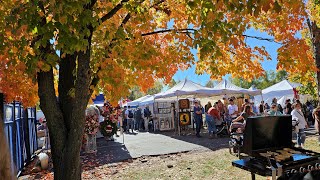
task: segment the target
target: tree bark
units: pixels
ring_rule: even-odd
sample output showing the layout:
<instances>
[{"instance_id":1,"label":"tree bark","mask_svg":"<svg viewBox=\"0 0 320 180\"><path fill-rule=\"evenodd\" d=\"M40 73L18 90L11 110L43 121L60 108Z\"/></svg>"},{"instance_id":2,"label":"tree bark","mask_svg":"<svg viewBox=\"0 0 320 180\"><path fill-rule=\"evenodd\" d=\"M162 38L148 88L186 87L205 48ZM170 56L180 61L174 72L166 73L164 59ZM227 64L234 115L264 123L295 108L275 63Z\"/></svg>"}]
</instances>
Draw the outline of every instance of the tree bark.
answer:
<instances>
[{"instance_id":1,"label":"tree bark","mask_svg":"<svg viewBox=\"0 0 320 180\"><path fill-rule=\"evenodd\" d=\"M320 101L320 66L320 29L317 25L316 22L310 22L308 19L308 23L310 32L311 35L314 53L315 62L317 69L318 69L316 73L317 83L317 94L318 100L320 104Z\"/></svg>"},{"instance_id":2,"label":"tree bark","mask_svg":"<svg viewBox=\"0 0 320 180\"><path fill-rule=\"evenodd\" d=\"M58 180L73 179L81 179L80 152L85 121L85 111L88 101L91 96L89 92L89 86L91 82L90 65L90 45L85 52L77 52L72 55L67 55L65 59L61 59L59 66L59 96L57 99L54 88L54 79L53 70L46 72L42 71L38 73L38 82L40 102L40 106L45 115L50 133L51 147L54 169L54 179ZM91 36L87 39L91 45Z\"/></svg>"},{"instance_id":3,"label":"tree bark","mask_svg":"<svg viewBox=\"0 0 320 180\"><path fill-rule=\"evenodd\" d=\"M38 91L40 99L40 106L47 120L47 123L49 130L52 157L54 169L54 180L76 180L81 179L81 174L80 151L84 129L85 119L85 110L92 93L89 89L92 75L90 67L91 49L91 41L94 28L90 25L86 27L82 27L90 30L90 36L85 37L88 41L88 46L85 51L75 52L72 55L68 54L59 60L59 82L58 89L59 97L57 97L54 87L54 76L52 68L49 72L40 71L37 76L38 84ZM85 9L90 9L90 11L97 0L91 0L90 3L85 6ZM50 53L50 43L47 47L43 47L42 51L45 53Z\"/></svg>"}]
</instances>

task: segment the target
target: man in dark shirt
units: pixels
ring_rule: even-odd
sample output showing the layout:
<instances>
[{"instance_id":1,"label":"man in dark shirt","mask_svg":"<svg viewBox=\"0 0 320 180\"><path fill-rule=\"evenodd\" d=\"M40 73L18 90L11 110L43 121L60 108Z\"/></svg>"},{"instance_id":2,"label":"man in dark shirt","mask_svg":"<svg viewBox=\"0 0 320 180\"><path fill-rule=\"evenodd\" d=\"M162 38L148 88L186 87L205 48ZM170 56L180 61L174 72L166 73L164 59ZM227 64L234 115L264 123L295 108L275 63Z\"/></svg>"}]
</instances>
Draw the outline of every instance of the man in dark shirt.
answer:
<instances>
[{"instance_id":1,"label":"man in dark shirt","mask_svg":"<svg viewBox=\"0 0 320 180\"><path fill-rule=\"evenodd\" d=\"M292 111L292 104L289 102L291 102L290 99L288 99L286 100L285 113L283 114L289 114L290 115Z\"/></svg>"},{"instance_id":2,"label":"man in dark shirt","mask_svg":"<svg viewBox=\"0 0 320 180\"><path fill-rule=\"evenodd\" d=\"M264 101L261 101L260 105L259 106L259 113L262 114L264 113Z\"/></svg>"},{"instance_id":3,"label":"man in dark shirt","mask_svg":"<svg viewBox=\"0 0 320 180\"><path fill-rule=\"evenodd\" d=\"M195 105L193 111L194 115L194 119L196 124L196 136L198 137L202 137L200 136L200 132L202 121L202 108L200 107L198 102L196 100Z\"/></svg>"}]
</instances>

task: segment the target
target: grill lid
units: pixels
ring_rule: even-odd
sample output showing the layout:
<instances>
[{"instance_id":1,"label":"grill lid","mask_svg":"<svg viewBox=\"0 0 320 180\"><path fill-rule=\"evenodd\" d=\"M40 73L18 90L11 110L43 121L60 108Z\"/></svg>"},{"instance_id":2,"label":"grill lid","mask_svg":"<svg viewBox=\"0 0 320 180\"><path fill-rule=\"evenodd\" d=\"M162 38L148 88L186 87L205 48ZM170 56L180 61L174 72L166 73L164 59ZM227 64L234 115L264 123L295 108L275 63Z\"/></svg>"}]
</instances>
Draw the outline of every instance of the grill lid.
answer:
<instances>
[{"instance_id":1,"label":"grill lid","mask_svg":"<svg viewBox=\"0 0 320 180\"><path fill-rule=\"evenodd\" d=\"M244 132L243 152L249 155L254 156L255 152L260 151L264 151L270 149L276 149L289 148L293 147L292 138L292 120L291 116L285 115L281 116L260 116L247 118L246 125Z\"/></svg>"}]
</instances>

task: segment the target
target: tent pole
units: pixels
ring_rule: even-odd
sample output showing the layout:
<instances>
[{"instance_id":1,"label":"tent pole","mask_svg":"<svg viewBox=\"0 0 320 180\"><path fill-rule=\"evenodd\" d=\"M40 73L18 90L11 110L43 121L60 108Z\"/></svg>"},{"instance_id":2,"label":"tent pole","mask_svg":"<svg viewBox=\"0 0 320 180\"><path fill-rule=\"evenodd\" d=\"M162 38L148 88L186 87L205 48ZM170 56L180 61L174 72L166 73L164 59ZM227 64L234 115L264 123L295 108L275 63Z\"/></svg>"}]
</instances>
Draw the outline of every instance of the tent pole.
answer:
<instances>
[{"instance_id":1,"label":"tent pole","mask_svg":"<svg viewBox=\"0 0 320 180\"><path fill-rule=\"evenodd\" d=\"M264 102L263 96L261 91L261 95L260 93L262 101ZM264 115L265 108L263 103L263 114L261 115Z\"/></svg>"}]
</instances>

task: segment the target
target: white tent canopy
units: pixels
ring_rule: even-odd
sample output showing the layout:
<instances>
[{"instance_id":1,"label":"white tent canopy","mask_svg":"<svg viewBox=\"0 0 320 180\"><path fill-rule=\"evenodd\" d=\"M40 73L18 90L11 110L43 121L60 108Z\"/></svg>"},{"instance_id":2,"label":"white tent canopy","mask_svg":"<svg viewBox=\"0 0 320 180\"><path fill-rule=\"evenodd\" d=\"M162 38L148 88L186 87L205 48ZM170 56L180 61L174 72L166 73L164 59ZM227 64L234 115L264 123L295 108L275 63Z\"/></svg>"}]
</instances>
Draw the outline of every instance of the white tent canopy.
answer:
<instances>
[{"instance_id":1,"label":"white tent canopy","mask_svg":"<svg viewBox=\"0 0 320 180\"><path fill-rule=\"evenodd\" d=\"M269 104L271 103L273 98L277 98L279 104L283 104L283 102L287 99L293 99L294 97L294 93L293 89L303 85L298 83L294 83L287 81L289 80L284 80L267 88L263 90L262 89L262 94L264 102ZM255 103L258 104L262 101L262 100L261 96L255 96Z\"/></svg>"},{"instance_id":2,"label":"white tent canopy","mask_svg":"<svg viewBox=\"0 0 320 180\"><path fill-rule=\"evenodd\" d=\"M157 93L159 94L152 95L147 98L142 100L139 105L142 106L147 106L154 103L155 101L155 96L163 94L161 93Z\"/></svg>"},{"instance_id":3,"label":"white tent canopy","mask_svg":"<svg viewBox=\"0 0 320 180\"><path fill-rule=\"evenodd\" d=\"M185 80L180 82L170 89L165 92L155 95L155 99L164 98L174 97L181 96L186 96L190 95L197 96L208 96L207 91L211 90L212 92L213 93L220 94L223 92L220 90L212 90L212 88L208 88L195 83L189 80L185 79Z\"/></svg>"},{"instance_id":4,"label":"white tent canopy","mask_svg":"<svg viewBox=\"0 0 320 180\"><path fill-rule=\"evenodd\" d=\"M127 103L127 106L139 106L141 102L142 101L151 97L153 96L151 95L147 95L142 97L141 97L133 101Z\"/></svg>"},{"instance_id":5,"label":"white tent canopy","mask_svg":"<svg viewBox=\"0 0 320 180\"><path fill-rule=\"evenodd\" d=\"M208 96L209 95L214 95L231 94L245 94L252 95L252 96L261 94L261 90L251 89L245 89L237 86L226 80L222 80L220 83L213 88L208 89L210 90L205 90ZM216 93L219 92L220 94Z\"/></svg>"}]
</instances>

